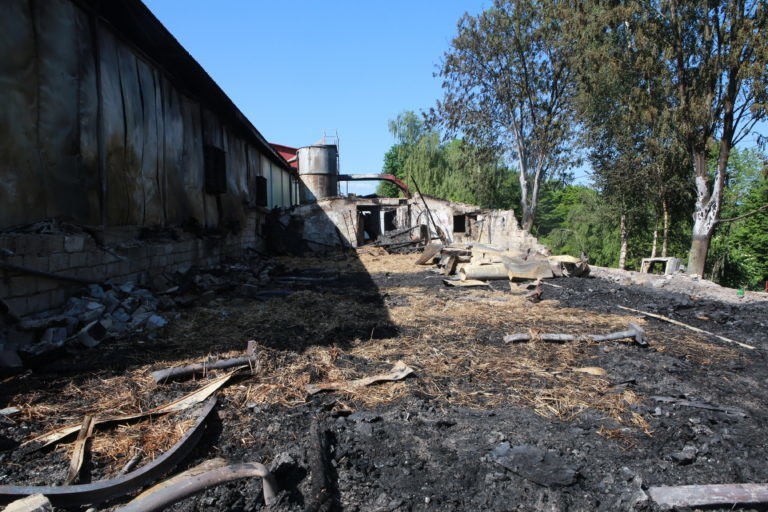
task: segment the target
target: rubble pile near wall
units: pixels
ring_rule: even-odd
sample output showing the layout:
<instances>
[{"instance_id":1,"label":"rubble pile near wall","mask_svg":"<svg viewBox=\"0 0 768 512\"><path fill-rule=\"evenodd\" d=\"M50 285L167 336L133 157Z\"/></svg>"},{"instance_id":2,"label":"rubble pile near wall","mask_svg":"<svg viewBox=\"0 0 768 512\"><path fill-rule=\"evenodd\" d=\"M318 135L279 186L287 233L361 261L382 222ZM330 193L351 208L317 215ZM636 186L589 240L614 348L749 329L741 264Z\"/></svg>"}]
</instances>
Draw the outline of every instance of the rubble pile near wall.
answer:
<instances>
[{"instance_id":1,"label":"rubble pile near wall","mask_svg":"<svg viewBox=\"0 0 768 512\"><path fill-rule=\"evenodd\" d=\"M110 338L131 331L154 331L167 325L167 318L159 312L161 300L148 289L139 287L131 283L101 286L96 284L89 285L84 293L69 298L65 305L61 308L24 317L12 327L12 331L6 334L7 338L16 341L13 345L6 346L6 350L20 349L25 356L38 356L62 347L66 344L75 343L91 348ZM27 343L18 343L25 339Z\"/></svg>"},{"instance_id":2,"label":"rubble pile near wall","mask_svg":"<svg viewBox=\"0 0 768 512\"><path fill-rule=\"evenodd\" d=\"M126 334L144 333L147 338L153 338L158 330L166 326L176 309L205 303L223 293L257 299L275 293L264 288L276 266L274 262L260 258L252 258L248 263L223 264L209 269L190 268L185 272L169 272L158 274L150 284L151 289L131 282L104 284L90 284L68 299L62 307L6 321L5 329L0 323L0 350L3 354L0 364L0 368L21 368L25 362L32 363L42 355L46 358L59 349L69 346L92 348L109 339Z\"/></svg>"},{"instance_id":3,"label":"rubble pile near wall","mask_svg":"<svg viewBox=\"0 0 768 512\"><path fill-rule=\"evenodd\" d=\"M523 280L549 279L555 277L587 277L591 271L587 260L566 255L558 255L554 256L540 252L534 252L529 249L525 251L506 249L485 244L453 244L445 246L437 244L425 246L422 258L418 259L421 265L435 265L437 272L448 277L453 276L460 281L475 280L496 280L500 279Z\"/></svg>"}]
</instances>

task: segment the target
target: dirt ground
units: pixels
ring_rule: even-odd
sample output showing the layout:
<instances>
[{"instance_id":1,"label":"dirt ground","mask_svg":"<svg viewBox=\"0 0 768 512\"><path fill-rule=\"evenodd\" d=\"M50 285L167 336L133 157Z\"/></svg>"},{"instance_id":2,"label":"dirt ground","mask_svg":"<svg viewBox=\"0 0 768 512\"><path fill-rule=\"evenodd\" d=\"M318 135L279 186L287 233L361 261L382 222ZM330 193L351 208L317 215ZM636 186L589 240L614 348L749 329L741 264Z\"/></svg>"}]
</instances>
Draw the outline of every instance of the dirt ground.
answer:
<instances>
[{"instance_id":1,"label":"dirt ground","mask_svg":"<svg viewBox=\"0 0 768 512\"><path fill-rule=\"evenodd\" d=\"M273 471L281 490L271 510L418 511L589 511L658 510L647 488L662 485L768 482L768 370L766 366L768 301L765 294L748 292L747 296L684 276L669 278L595 268L590 278L561 278L545 282L541 303L526 301L526 286L497 281L484 288L449 288L430 267L414 265L417 255L391 255L365 247L352 254L299 259L282 257L263 290L281 290L273 296L248 298L234 285L203 294L188 307L165 312L173 321L158 333L134 333L91 349L73 348L19 375L2 378L0 407L18 407L20 413L0 417L0 484L60 485L66 476L74 439L35 451L19 443L62 425L81 423L85 414L100 416L138 412L175 400L229 370L213 371L193 379L155 384L148 372L166 367L241 355L248 340L256 340L258 365L237 375L218 391L216 411L195 451L173 470L173 474L214 457L263 463ZM135 456L140 467L170 448L194 422L194 411L96 428L80 482L112 478ZM244 479L207 490L172 506L169 511L265 510L259 479ZM630 341L550 343L536 339L540 333L601 334L626 329L630 321L644 328L650 347L642 347ZM389 371L399 360L414 371L404 380L308 395L307 384L347 381ZM664 315L756 348L752 349L622 309L618 305ZM505 344L502 337L512 333L531 333L534 341ZM97 510L114 510L131 499L127 497L98 505ZM318 494L318 476L325 478L322 496Z\"/></svg>"}]
</instances>

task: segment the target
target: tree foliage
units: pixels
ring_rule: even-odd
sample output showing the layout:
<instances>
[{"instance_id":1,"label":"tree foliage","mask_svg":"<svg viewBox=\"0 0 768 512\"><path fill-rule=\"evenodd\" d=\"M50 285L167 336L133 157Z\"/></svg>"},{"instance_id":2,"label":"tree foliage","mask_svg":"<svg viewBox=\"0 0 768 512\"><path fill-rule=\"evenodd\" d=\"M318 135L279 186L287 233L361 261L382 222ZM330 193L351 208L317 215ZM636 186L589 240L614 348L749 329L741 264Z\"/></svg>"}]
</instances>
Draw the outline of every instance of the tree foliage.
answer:
<instances>
[{"instance_id":1,"label":"tree foliage","mask_svg":"<svg viewBox=\"0 0 768 512\"><path fill-rule=\"evenodd\" d=\"M439 74L443 81L444 98L432 112L433 118L454 135L460 134L474 147L483 148L496 155L503 155L517 167L520 188L520 210L523 228L530 229L535 219L541 183L549 176L566 170L570 161L573 130L571 111L573 85L565 56L553 42L558 33L558 25L550 2L531 0L495 0L493 6L476 16L465 15L458 23L458 34L445 54Z\"/></svg>"},{"instance_id":2,"label":"tree foliage","mask_svg":"<svg viewBox=\"0 0 768 512\"><path fill-rule=\"evenodd\" d=\"M723 201L723 219L737 219L718 223L712 242L712 255L708 267L708 274L721 284L733 287L743 287L762 290L768 278L768 210L764 208L768 203L768 158L755 149L735 150L729 162L727 186Z\"/></svg>"},{"instance_id":3,"label":"tree foliage","mask_svg":"<svg viewBox=\"0 0 768 512\"><path fill-rule=\"evenodd\" d=\"M693 214L692 240L689 255L689 271L702 274L710 239L719 214L730 152L766 113L766 85L768 81L768 53L765 42L767 7L765 0L693 1L671 0L628 0L612 3L588 2L576 4L565 11L571 27L567 31L575 55L586 55L593 69L609 64L624 71L626 108L647 111L651 119L660 119L669 130L670 142L683 146L689 156L690 175L695 187L696 199ZM711 177L707 165L713 140L715 144L716 170ZM645 108L660 100L661 104L654 111ZM587 93L602 94L599 89ZM589 72L585 65L581 73Z\"/></svg>"},{"instance_id":4,"label":"tree foliage","mask_svg":"<svg viewBox=\"0 0 768 512\"><path fill-rule=\"evenodd\" d=\"M479 152L459 138L442 142L439 133L426 127L423 121L412 112L404 112L388 124L396 142L384 156L384 172L395 175L406 182L413 190L416 182L423 193L450 200L494 208L511 208L519 197L514 180L514 174L498 162L486 160L486 153ZM396 197L399 189L388 183L378 185L377 194L388 197Z\"/></svg>"}]
</instances>

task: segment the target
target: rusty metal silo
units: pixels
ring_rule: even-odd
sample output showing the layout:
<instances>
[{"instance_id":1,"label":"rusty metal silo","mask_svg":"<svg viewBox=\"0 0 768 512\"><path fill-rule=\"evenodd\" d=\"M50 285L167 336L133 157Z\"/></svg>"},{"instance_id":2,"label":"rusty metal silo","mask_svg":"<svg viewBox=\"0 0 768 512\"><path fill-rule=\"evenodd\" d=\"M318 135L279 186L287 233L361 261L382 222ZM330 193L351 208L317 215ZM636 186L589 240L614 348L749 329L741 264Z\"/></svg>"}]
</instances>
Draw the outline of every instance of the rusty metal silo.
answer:
<instances>
[{"instance_id":1,"label":"rusty metal silo","mask_svg":"<svg viewBox=\"0 0 768 512\"><path fill-rule=\"evenodd\" d=\"M302 183L301 190L301 204L313 203L319 200L338 195L338 145L321 144L298 148L298 165L300 178Z\"/></svg>"}]
</instances>

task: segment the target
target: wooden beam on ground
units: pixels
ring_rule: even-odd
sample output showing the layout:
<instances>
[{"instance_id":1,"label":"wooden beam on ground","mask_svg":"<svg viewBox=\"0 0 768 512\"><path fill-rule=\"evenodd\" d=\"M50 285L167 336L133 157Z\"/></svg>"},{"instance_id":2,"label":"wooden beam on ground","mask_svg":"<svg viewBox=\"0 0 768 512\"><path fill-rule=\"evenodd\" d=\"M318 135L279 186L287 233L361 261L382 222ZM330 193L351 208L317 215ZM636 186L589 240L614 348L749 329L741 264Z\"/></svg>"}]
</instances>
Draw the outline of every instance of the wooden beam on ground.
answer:
<instances>
[{"instance_id":1,"label":"wooden beam on ground","mask_svg":"<svg viewBox=\"0 0 768 512\"><path fill-rule=\"evenodd\" d=\"M745 484L724 484L702 485L668 486L652 487L648 490L650 497L660 506L669 508L727 506L746 505L750 506L768 504L768 484L761 484L747 483Z\"/></svg>"}]
</instances>

